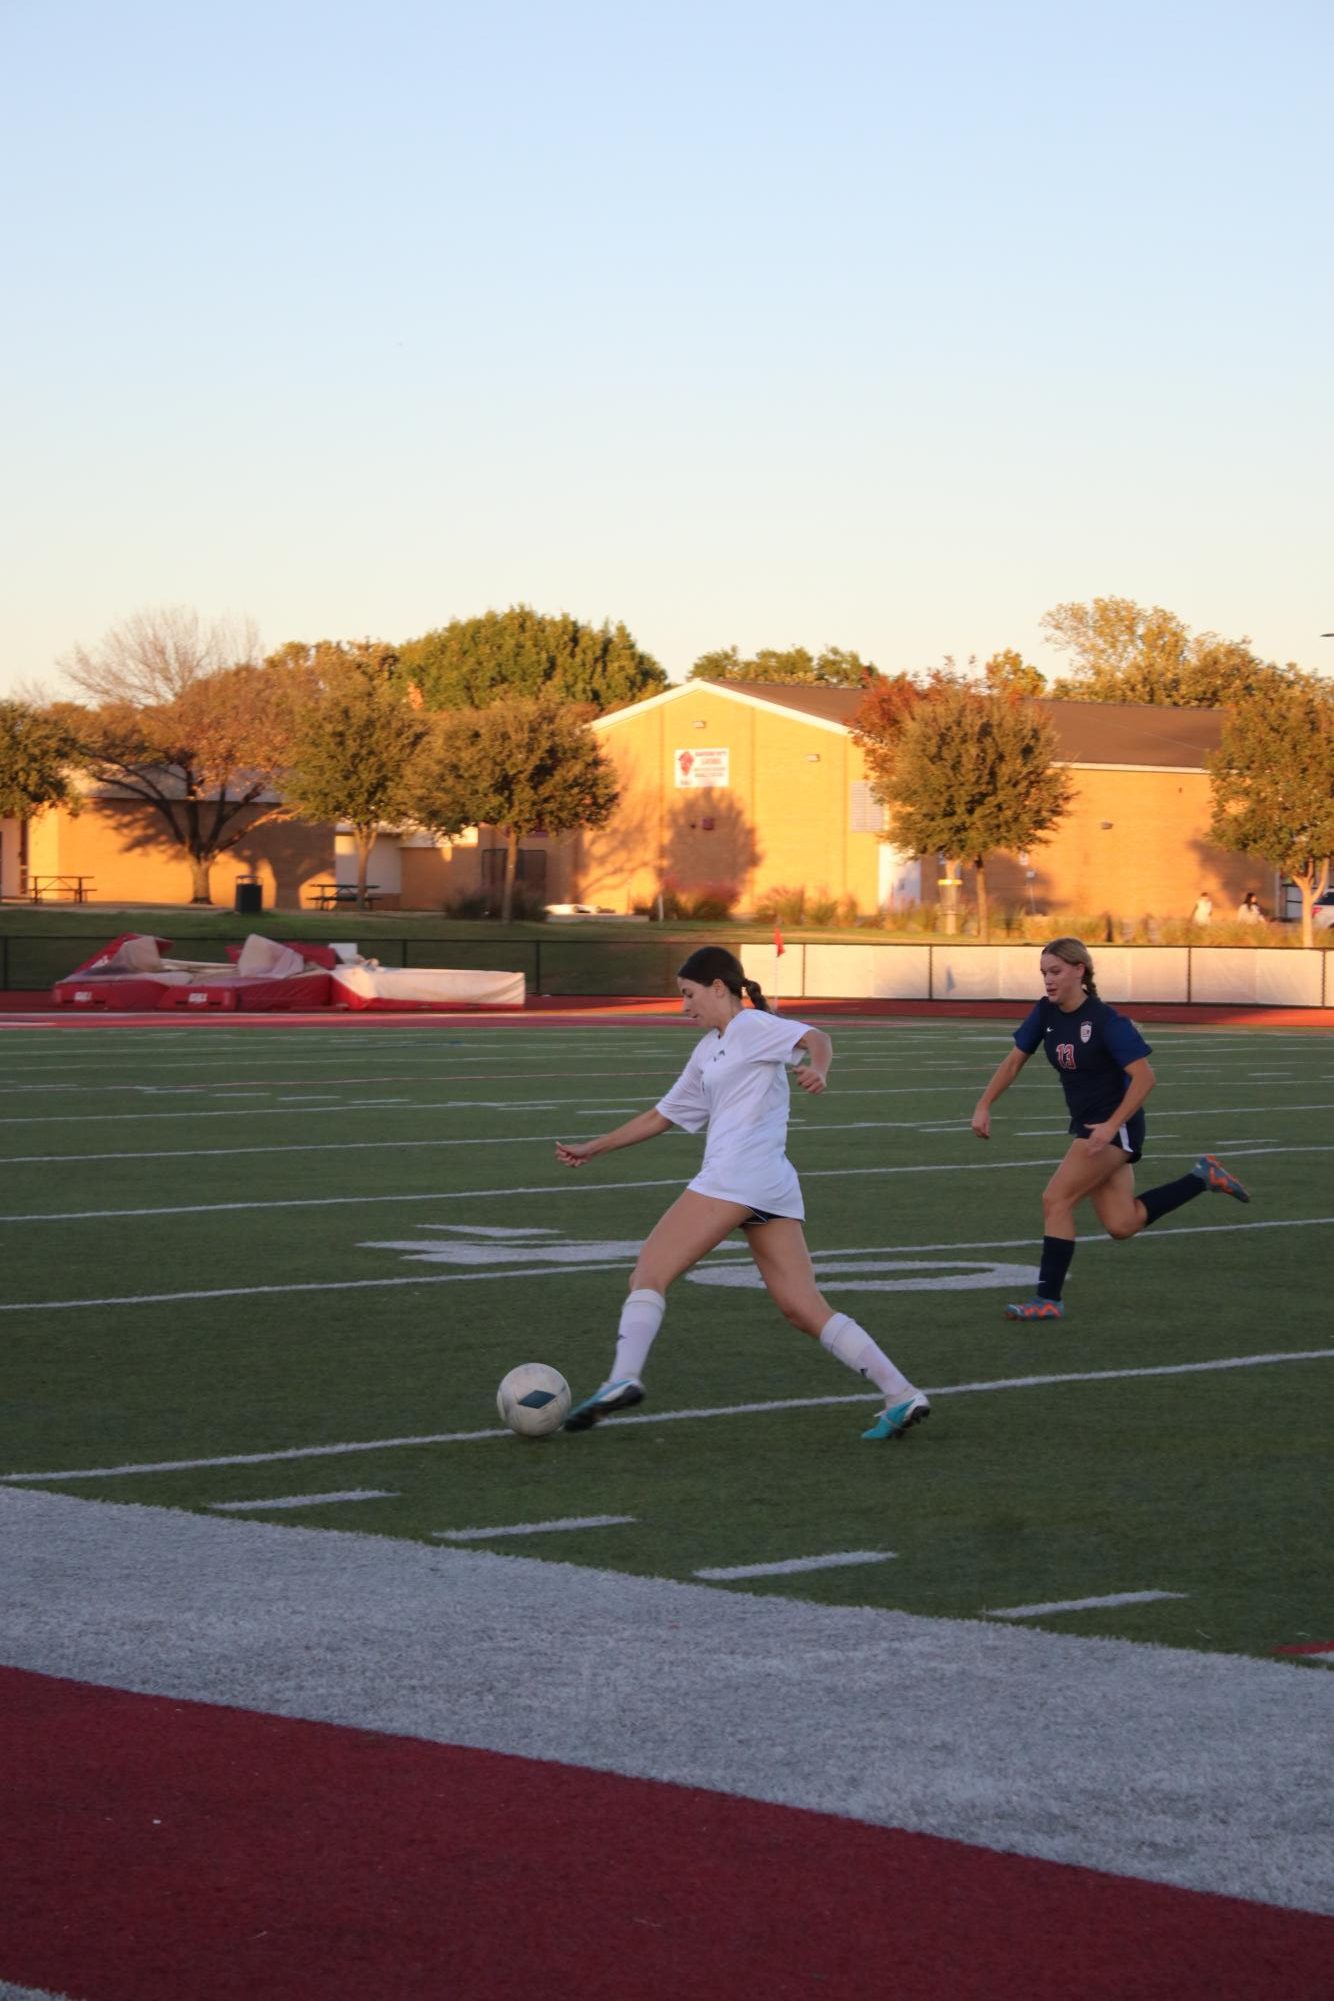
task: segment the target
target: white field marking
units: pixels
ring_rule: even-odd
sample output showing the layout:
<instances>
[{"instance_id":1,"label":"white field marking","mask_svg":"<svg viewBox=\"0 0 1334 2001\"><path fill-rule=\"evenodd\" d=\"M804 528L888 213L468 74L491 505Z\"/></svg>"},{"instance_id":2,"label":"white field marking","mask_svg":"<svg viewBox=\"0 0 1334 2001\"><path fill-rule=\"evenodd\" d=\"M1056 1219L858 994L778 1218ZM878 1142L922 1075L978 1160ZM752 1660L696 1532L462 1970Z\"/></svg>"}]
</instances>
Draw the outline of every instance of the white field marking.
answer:
<instances>
[{"instance_id":1,"label":"white field marking","mask_svg":"<svg viewBox=\"0 0 1334 2001\"><path fill-rule=\"evenodd\" d=\"M359 1243L358 1249L400 1252L412 1262L474 1267L531 1266L534 1257L548 1258L553 1265L605 1269L610 1265L632 1265L644 1244L642 1237L630 1239L511 1245L432 1240L375 1240Z\"/></svg>"},{"instance_id":2,"label":"white field marking","mask_svg":"<svg viewBox=\"0 0 1334 2001\"><path fill-rule=\"evenodd\" d=\"M587 1108L585 1098L560 1096L522 1099L425 1101L401 1096L349 1100L331 1092L277 1097L268 1108L272 1116L279 1116L281 1107L298 1106L315 1113L404 1106L416 1113L461 1109L483 1109L510 1112L542 1111L568 1107L578 1116L601 1116L602 1111ZM240 1110L202 1110L195 1106L179 1111L144 1111L139 1105L102 1113L29 1114L0 1117L0 1126L131 1122L140 1126L155 1122L233 1118L253 1115L257 1107L248 1103ZM855 1090L842 1092L843 1097L941 1094L950 1086ZM646 1099L637 1099L632 1105L601 1108L613 1112L643 1110ZM227 1093L230 1098L268 1097L267 1091ZM917 1123L911 1119L889 1123L909 1128ZM142 1094L159 1095L148 1087L140 1087ZM180 1095L176 1089L161 1095ZM221 1094L209 1088L209 1096Z\"/></svg>"},{"instance_id":3,"label":"white field marking","mask_svg":"<svg viewBox=\"0 0 1334 2001\"><path fill-rule=\"evenodd\" d=\"M33 1302L0 1302L0 1313L40 1310L64 1310L92 1306L109 1307L192 1302L258 1296L389 1289L407 1286L449 1284L501 1278L524 1278L555 1275L571 1268L569 1264L529 1265L519 1269L454 1272L442 1275L426 1274L384 1278L310 1282L170 1292L148 1295L132 1295ZM633 1260L627 1256L612 1263L590 1263L578 1267L581 1271L625 1269ZM641 1241L635 1241L635 1253L641 1248Z\"/></svg>"},{"instance_id":4,"label":"white field marking","mask_svg":"<svg viewBox=\"0 0 1334 2001\"><path fill-rule=\"evenodd\" d=\"M399 1497L396 1490L346 1490L309 1495L293 1495L264 1499L209 1503L210 1510L220 1512L242 1512L300 1508L338 1503L356 1502Z\"/></svg>"},{"instance_id":5,"label":"white field marking","mask_svg":"<svg viewBox=\"0 0 1334 2001\"><path fill-rule=\"evenodd\" d=\"M390 1279L323 1279L285 1285L226 1287L193 1293L136 1293L108 1299L36 1299L0 1302L0 1313L47 1313L68 1307L144 1307L204 1299L236 1299L273 1293L355 1293L405 1285L442 1285L479 1279L549 1279L561 1271L629 1271L643 1246L640 1238L558 1247L544 1243L528 1247L528 1257L551 1257L559 1262L540 1268L525 1262L521 1249L486 1252L486 1264L508 1265L509 1269ZM935 1245L865 1245L859 1249L819 1249L812 1254L828 1278L836 1280L847 1267L832 1267L828 1260L858 1257L900 1261L915 1251L1027 1251L1039 1242L1035 1237L1001 1237L965 1243L939 1243ZM1152 1244L1176 1237L1210 1237L1219 1231L1282 1231L1328 1225L1333 1217L1278 1217L1254 1223L1186 1223L1168 1231L1153 1231ZM945 1291L1011 1283L1003 1267L987 1267L1003 1274L1001 1278L960 1277L957 1281L902 1281L898 1287L874 1287L847 1281L843 1291ZM424 1247L420 1241L386 1241L362 1246L375 1251L406 1251L424 1263L461 1263L451 1252L465 1247ZM750 1270L736 1278L724 1265L709 1265L704 1259L685 1277L703 1285L745 1285L759 1280ZM461 1237L555 1237L557 1231L503 1231L469 1227L463 1223L423 1223L427 1231L458 1231ZM726 1243L710 1253L710 1257L740 1257L747 1247L741 1243ZM1109 1237L1087 1237L1083 1247L1113 1242ZM53 1220L28 1217L1 1217L4 1223ZM404 1197L404 1201L442 1201L442 1197ZM1028 1284L1028 1266L1014 1281ZM876 1271L895 1268L876 1262ZM628 1183L628 1187L644 1187L644 1183ZM519 1190L499 1193L539 1193Z\"/></svg>"},{"instance_id":6,"label":"white field marking","mask_svg":"<svg viewBox=\"0 0 1334 2001\"><path fill-rule=\"evenodd\" d=\"M907 1259L899 1255L881 1252L868 1257L850 1259L845 1252L815 1253L812 1266L817 1282L841 1293L857 1292L932 1291L991 1289L1031 1290L1039 1275L1038 1266L958 1259L945 1262ZM708 1287L764 1290L764 1280L756 1266L723 1267L701 1263L686 1274L686 1282ZM931 1275L912 1277L898 1275L913 1272Z\"/></svg>"},{"instance_id":7,"label":"white field marking","mask_svg":"<svg viewBox=\"0 0 1334 2001\"><path fill-rule=\"evenodd\" d=\"M247 1203L166 1203L142 1209L43 1209L39 1211L13 1211L0 1216L0 1228L7 1223L108 1223L132 1217L210 1217L267 1209L367 1209L379 1203L496 1203L521 1195L604 1195L628 1189L679 1189L680 1177L665 1175L649 1181L553 1181L503 1189L445 1189L400 1195L293 1195L289 1197L259 1197ZM1334 1223L1334 1217L1282 1217L1265 1223L1203 1223L1154 1233L1154 1240L1202 1231L1299 1229L1310 1223ZM933 1245L894 1245L895 1251L1011 1251L1039 1241L1034 1237L976 1237L965 1242ZM803 1170L806 1182L850 1175L895 1175L914 1173L914 1169L881 1169L877 1167L815 1167ZM1256 1153L1328 1153L1328 1147L1281 1147L1267 1141L1234 1141L1231 1147L1245 1147ZM468 1223L422 1223L419 1229L464 1231L473 1237L487 1234L481 1226ZM970 1163L970 1167L1051 1167L1045 1161L999 1161ZM939 1173L934 1167L921 1173Z\"/></svg>"},{"instance_id":8,"label":"white field marking","mask_svg":"<svg viewBox=\"0 0 1334 2001\"><path fill-rule=\"evenodd\" d=\"M721 1582L794 1574L825 1569L880 1563L895 1559L896 1552L849 1551L821 1556L728 1567L710 1567L697 1569L692 1573L695 1577L706 1581Z\"/></svg>"},{"instance_id":9,"label":"white field marking","mask_svg":"<svg viewBox=\"0 0 1334 2001\"><path fill-rule=\"evenodd\" d=\"M508 1428L496 1428L378 1439L259 1452L56 1471L14 1472L0 1476L0 1484L61 1482L288 1461L441 1445L466 1444L513 1438ZM1204 1373L1334 1358L1334 1347L1310 1351L1277 1352L1203 1362L1042 1375L930 1387L924 1393L933 1397ZM883 1402L882 1391L873 1400L861 1392L617 1416L616 1425L645 1425L724 1418Z\"/></svg>"},{"instance_id":10,"label":"white field marking","mask_svg":"<svg viewBox=\"0 0 1334 2001\"><path fill-rule=\"evenodd\" d=\"M520 1261L516 1269L511 1254L509 1268L374 1278L302 1282L168 1292L157 1294L0 1302L0 1313L131 1306L309 1293L355 1291L555 1275L575 1268L581 1271L623 1270L632 1266L644 1241L640 1238L574 1247L577 1254L569 1257L553 1246L534 1245L530 1255L560 1260L543 1266ZM1234 1225L1184 1226L1157 1234L1162 1237L1211 1231L1300 1226L1328 1219L1275 1219ZM423 1250L418 1243L389 1242L362 1246L368 1248L406 1251L435 1262L446 1253ZM906 1280L897 1288L867 1286L848 1280L845 1290L947 1289L944 1282L920 1286ZM700 1265L687 1276L704 1283L739 1284L750 1282L751 1275L699 1280ZM997 1279L962 1278L956 1283L965 1289L977 1284L1010 1283L1008 1275ZM878 1257L902 1256L902 1252L873 1247ZM835 1249L816 1253L822 1259L848 1255ZM963 1246L945 1244L939 1248L954 1252ZM1093 1243L1112 1240L1092 1238ZM497 1262L507 1254L496 1253Z\"/></svg>"},{"instance_id":11,"label":"white field marking","mask_svg":"<svg viewBox=\"0 0 1334 2001\"><path fill-rule=\"evenodd\" d=\"M470 1528L432 1532L434 1538L450 1542L469 1542L524 1535L574 1531L635 1523L636 1518L628 1515L601 1515L597 1516L563 1518L534 1523L513 1524L505 1526Z\"/></svg>"},{"instance_id":12,"label":"white field marking","mask_svg":"<svg viewBox=\"0 0 1334 2001\"><path fill-rule=\"evenodd\" d=\"M334 1142L288 1143L247 1146L0 1157L0 1168L21 1165L58 1164L63 1166L121 1161L234 1158L261 1155L265 1157L325 1151L345 1153L349 1143L346 1139ZM1049 1155L1037 1159L1003 1162L982 1160L965 1163L914 1164L802 1171L805 1178L984 1171L1052 1165ZM536 1135L460 1137L374 1141L358 1139L355 1143L357 1152L471 1146L554 1145L565 1136L561 1132ZM1276 1147L1245 1142L1254 1151L1285 1152L1325 1152L1333 1148L1316 1144ZM883 1122L856 1122L852 1125L814 1123L809 1130L826 1133L856 1130ZM656 1182L603 1184L598 1187L668 1185L662 1180ZM662 1137L679 1141L692 1136L674 1130ZM1290 1112L1297 1107L1265 1108L1266 1112ZM913 1131L915 1122L909 1121L900 1123Z\"/></svg>"},{"instance_id":13,"label":"white field marking","mask_svg":"<svg viewBox=\"0 0 1334 2001\"><path fill-rule=\"evenodd\" d=\"M1139 1604L1163 1600L1185 1598L1189 1594L1153 1590L1001 1608L990 1608L982 1615L989 1618L1020 1619L1093 1609Z\"/></svg>"}]
</instances>

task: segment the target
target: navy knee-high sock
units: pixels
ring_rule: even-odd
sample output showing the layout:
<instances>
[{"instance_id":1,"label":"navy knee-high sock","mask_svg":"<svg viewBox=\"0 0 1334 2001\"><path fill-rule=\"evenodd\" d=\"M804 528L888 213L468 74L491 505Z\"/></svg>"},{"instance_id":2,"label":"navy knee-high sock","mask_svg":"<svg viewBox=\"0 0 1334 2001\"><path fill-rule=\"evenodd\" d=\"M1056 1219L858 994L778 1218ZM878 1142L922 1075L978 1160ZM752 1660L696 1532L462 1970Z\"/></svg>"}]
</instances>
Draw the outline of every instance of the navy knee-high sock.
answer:
<instances>
[{"instance_id":1,"label":"navy knee-high sock","mask_svg":"<svg viewBox=\"0 0 1334 2001\"><path fill-rule=\"evenodd\" d=\"M1146 1228L1163 1216L1206 1192L1207 1182L1192 1171L1171 1182L1160 1185L1141 1194L1138 1198L1146 1210Z\"/></svg>"},{"instance_id":2,"label":"navy knee-high sock","mask_svg":"<svg viewBox=\"0 0 1334 2001\"><path fill-rule=\"evenodd\" d=\"M1075 1240L1043 1236L1040 1264L1037 1297L1060 1302L1063 1285L1075 1252Z\"/></svg>"}]
</instances>

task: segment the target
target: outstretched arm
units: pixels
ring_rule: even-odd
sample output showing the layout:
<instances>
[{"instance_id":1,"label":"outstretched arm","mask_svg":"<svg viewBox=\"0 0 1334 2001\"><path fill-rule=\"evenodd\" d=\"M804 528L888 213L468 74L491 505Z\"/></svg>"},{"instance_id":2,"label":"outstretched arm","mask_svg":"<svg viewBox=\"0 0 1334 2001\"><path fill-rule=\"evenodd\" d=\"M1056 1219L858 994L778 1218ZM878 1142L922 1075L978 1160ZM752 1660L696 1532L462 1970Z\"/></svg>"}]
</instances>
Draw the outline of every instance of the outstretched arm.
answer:
<instances>
[{"instance_id":1,"label":"outstretched arm","mask_svg":"<svg viewBox=\"0 0 1334 2001\"><path fill-rule=\"evenodd\" d=\"M632 1145L659 1135L671 1129L672 1122L655 1109L643 1113L610 1132L587 1141L571 1143L556 1142L557 1161L569 1167L579 1167L586 1161L600 1154Z\"/></svg>"},{"instance_id":2,"label":"outstretched arm","mask_svg":"<svg viewBox=\"0 0 1334 2001\"><path fill-rule=\"evenodd\" d=\"M1002 1061L983 1093L973 1114L971 1122L972 1131L980 1138L986 1140L990 1138L990 1107L1015 1079L1028 1060L1027 1053L1014 1046Z\"/></svg>"},{"instance_id":3,"label":"outstretched arm","mask_svg":"<svg viewBox=\"0 0 1334 2001\"><path fill-rule=\"evenodd\" d=\"M810 1093L820 1093L826 1088L828 1072L833 1052L830 1037L818 1028L809 1027L795 1045L797 1049L805 1048L810 1061L796 1070L795 1076L798 1087Z\"/></svg>"}]
</instances>

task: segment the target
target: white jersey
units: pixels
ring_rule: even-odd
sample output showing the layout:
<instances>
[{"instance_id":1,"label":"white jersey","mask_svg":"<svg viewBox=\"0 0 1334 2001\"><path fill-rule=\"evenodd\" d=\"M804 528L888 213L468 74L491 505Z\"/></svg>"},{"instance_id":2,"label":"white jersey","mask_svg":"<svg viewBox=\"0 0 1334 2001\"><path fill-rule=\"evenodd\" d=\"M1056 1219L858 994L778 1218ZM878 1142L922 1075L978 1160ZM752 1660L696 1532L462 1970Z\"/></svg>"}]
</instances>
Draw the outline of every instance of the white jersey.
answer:
<instances>
[{"instance_id":1,"label":"white jersey","mask_svg":"<svg viewBox=\"0 0 1334 2001\"><path fill-rule=\"evenodd\" d=\"M797 1220L805 1216L799 1180L785 1152L790 1096L785 1066L799 1062L797 1046L809 1025L747 1006L733 1018L724 1032L710 1031L697 1045L677 1082L656 1106L660 1114L687 1132L709 1129L703 1165L688 1187L697 1192Z\"/></svg>"}]
</instances>

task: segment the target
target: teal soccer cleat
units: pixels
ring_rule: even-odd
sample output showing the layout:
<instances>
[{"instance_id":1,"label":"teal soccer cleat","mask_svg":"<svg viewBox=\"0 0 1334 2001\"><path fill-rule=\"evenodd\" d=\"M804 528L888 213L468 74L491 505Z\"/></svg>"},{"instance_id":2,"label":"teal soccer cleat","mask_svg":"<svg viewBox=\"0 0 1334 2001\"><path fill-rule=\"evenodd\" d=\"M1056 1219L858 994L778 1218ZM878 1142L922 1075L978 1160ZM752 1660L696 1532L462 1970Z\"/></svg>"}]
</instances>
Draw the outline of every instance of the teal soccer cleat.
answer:
<instances>
[{"instance_id":1,"label":"teal soccer cleat","mask_svg":"<svg viewBox=\"0 0 1334 2001\"><path fill-rule=\"evenodd\" d=\"M898 1439L912 1426L930 1417L930 1406L927 1395L915 1391L909 1398L887 1408L870 1428L862 1434L863 1440L874 1441Z\"/></svg>"},{"instance_id":2,"label":"teal soccer cleat","mask_svg":"<svg viewBox=\"0 0 1334 2001\"><path fill-rule=\"evenodd\" d=\"M589 1398L574 1407L564 1421L565 1431L578 1432L589 1429L605 1417L638 1404L643 1400L645 1394L643 1386L636 1378L624 1378L604 1384Z\"/></svg>"},{"instance_id":3,"label":"teal soccer cleat","mask_svg":"<svg viewBox=\"0 0 1334 2001\"><path fill-rule=\"evenodd\" d=\"M1005 1317L1010 1320L1019 1321L1060 1320L1065 1316L1062 1302L1036 1297L1027 1303L1006 1305Z\"/></svg>"},{"instance_id":4,"label":"teal soccer cleat","mask_svg":"<svg viewBox=\"0 0 1334 2001\"><path fill-rule=\"evenodd\" d=\"M1250 1197L1243 1184L1212 1154L1204 1154L1196 1161L1193 1172L1203 1180L1210 1191L1224 1193L1243 1203L1249 1203Z\"/></svg>"}]
</instances>

